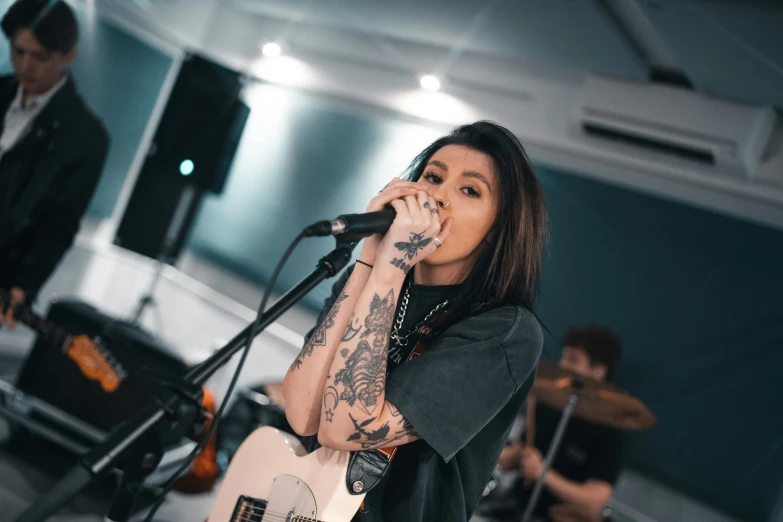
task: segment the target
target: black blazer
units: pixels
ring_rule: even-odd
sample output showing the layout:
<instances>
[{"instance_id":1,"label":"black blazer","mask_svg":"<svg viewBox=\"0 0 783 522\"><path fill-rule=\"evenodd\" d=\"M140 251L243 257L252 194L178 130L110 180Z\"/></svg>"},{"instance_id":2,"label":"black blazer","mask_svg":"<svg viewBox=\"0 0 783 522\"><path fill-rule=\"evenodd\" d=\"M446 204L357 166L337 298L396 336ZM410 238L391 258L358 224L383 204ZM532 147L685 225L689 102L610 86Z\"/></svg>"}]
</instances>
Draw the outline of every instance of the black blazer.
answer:
<instances>
[{"instance_id":1,"label":"black blazer","mask_svg":"<svg viewBox=\"0 0 783 522\"><path fill-rule=\"evenodd\" d=\"M28 298L32 300L49 277L73 241L100 177L109 146L109 137L101 121L91 112L77 92L73 80L69 78L33 122L26 135L9 150L5 152L0 160L0 287L19 286L27 292ZM17 93L18 83L13 76L0 77L0 129L4 124L4 117Z\"/></svg>"}]
</instances>

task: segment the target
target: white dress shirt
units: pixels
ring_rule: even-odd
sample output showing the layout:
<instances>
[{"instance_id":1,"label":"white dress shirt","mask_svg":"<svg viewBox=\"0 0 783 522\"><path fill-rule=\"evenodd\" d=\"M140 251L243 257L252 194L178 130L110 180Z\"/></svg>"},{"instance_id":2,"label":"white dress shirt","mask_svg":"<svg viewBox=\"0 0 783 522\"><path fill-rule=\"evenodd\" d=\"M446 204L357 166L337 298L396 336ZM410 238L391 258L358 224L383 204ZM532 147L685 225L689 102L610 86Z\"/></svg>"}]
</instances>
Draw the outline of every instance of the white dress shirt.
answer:
<instances>
[{"instance_id":1,"label":"white dress shirt","mask_svg":"<svg viewBox=\"0 0 783 522\"><path fill-rule=\"evenodd\" d=\"M38 116L55 94L60 90L67 80L67 75L64 75L62 79L52 88L47 92L37 96L29 96L25 107L22 103L23 99L22 87L20 84L16 95L5 115L4 124L0 138L0 161L4 153L12 148L26 136L34 119Z\"/></svg>"}]
</instances>

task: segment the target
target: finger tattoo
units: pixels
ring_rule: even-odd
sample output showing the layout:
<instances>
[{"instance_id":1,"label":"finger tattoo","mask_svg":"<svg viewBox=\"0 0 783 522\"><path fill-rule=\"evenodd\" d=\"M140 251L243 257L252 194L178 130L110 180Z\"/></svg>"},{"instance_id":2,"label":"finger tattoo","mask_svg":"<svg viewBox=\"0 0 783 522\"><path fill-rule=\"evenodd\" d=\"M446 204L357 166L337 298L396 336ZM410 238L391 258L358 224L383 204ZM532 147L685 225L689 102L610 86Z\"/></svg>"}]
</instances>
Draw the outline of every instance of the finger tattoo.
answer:
<instances>
[{"instance_id":1,"label":"finger tattoo","mask_svg":"<svg viewBox=\"0 0 783 522\"><path fill-rule=\"evenodd\" d=\"M423 208L430 210L431 213L440 215L439 214L439 210L437 207L433 207L428 203L430 202L426 202L423 204Z\"/></svg>"}]
</instances>

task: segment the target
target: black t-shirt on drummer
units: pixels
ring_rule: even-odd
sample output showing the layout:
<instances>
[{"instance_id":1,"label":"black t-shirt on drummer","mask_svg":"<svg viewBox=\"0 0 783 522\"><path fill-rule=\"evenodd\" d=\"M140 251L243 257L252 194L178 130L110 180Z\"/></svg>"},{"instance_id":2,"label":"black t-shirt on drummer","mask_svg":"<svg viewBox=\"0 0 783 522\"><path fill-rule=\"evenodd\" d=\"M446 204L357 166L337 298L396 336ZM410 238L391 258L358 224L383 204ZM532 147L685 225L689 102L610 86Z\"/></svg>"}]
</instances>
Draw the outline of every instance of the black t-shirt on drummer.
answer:
<instances>
[{"instance_id":1,"label":"black t-shirt on drummer","mask_svg":"<svg viewBox=\"0 0 783 522\"><path fill-rule=\"evenodd\" d=\"M614 485L621 470L624 444L624 437L621 431L572 417L568 424L552 466L558 473L567 479L579 483L583 483L589 480L599 480ZM562 413L543 404L537 402L535 422L535 446L545 457L553 438ZM534 511L535 514L547 520L550 507L559 501L544 488ZM523 512L532 493L533 487L525 488L523 479L519 478L510 494L517 494L519 510Z\"/></svg>"},{"instance_id":2,"label":"black t-shirt on drummer","mask_svg":"<svg viewBox=\"0 0 783 522\"><path fill-rule=\"evenodd\" d=\"M467 522L480 498L507 438L510 429L532 386L543 342L540 326L531 313L519 307L505 306L467 319L447 329L432 342L425 354L406 362L407 354L390 351L389 372L386 383L386 400L395 405L412 425L422 439L400 447L385 477L365 498L365 510L354 517L354 522ZM436 305L457 295L459 286L432 286L410 285L410 298L401 333L405 334L425 318ZM321 315L326 314L348 280L349 270L336 282ZM406 348L413 349L413 341Z\"/></svg>"}]
</instances>

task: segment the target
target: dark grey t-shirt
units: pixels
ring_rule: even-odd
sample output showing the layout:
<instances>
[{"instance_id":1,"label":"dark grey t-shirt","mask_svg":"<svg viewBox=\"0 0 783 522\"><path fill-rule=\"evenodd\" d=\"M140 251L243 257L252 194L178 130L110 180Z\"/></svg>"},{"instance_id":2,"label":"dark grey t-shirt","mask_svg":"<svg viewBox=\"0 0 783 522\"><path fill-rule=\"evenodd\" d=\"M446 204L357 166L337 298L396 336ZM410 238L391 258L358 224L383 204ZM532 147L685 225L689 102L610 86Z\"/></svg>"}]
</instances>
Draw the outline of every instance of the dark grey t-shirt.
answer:
<instances>
[{"instance_id":1,"label":"dark grey t-shirt","mask_svg":"<svg viewBox=\"0 0 783 522\"><path fill-rule=\"evenodd\" d=\"M460 522L467 521L480 498L507 438L508 433L532 386L543 343L540 326L531 313L521 307L504 306L467 319L450 327L435 339L423 355L396 366L390 360L385 399L395 405L411 423L422 439L400 447L385 478L365 499L366 512L357 514L353 520L363 522ZM401 331L405 333L420 321L436 304L454 295L459 287L430 287L411 285L410 305ZM336 283L324 309L328 310L345 285L350 271L346 272Z\"/></svg>"}]
</instances>

